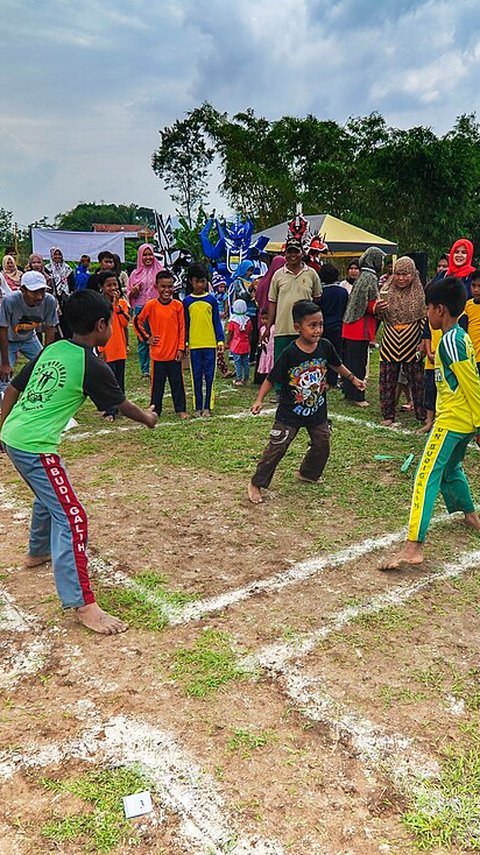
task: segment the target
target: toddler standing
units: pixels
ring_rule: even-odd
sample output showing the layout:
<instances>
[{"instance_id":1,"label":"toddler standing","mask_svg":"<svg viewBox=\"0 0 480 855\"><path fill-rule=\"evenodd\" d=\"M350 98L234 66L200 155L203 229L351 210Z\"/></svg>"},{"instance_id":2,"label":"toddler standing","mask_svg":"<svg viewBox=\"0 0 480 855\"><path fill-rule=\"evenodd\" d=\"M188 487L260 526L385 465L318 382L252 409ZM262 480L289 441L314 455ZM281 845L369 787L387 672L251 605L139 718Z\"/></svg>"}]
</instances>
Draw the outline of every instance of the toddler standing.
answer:
<instances>
[{"instance_id":1,"label":"toddler standing","mask_svg":"<svg viewBox=\"0 0 480 855\"><path fill-rule=\"evenodd\" d=\"M239 299L234 301L232 313L229 320L227 331L227 346L230 346L230 350L234 362L236 377L233 384L238 386L245 385L249 379L249 361L250 345L252 333L252 323L247 314L247 306L244 300Z\"/></svg>"}]
</instances>

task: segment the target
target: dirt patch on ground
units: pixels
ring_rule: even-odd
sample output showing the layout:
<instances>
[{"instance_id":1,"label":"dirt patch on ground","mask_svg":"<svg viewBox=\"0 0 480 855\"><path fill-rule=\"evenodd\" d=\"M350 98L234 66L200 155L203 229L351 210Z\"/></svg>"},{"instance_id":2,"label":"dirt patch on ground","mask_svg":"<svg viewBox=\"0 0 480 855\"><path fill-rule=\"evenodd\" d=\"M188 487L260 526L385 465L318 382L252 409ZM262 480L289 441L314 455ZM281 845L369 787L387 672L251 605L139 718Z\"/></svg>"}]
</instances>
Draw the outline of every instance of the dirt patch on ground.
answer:
<instances>
[{"instance_id":1,"label":"dirt patch on ground","mask_svg":"<svg viewBox=\"0 0 480 855\"><path fill-rule=\"evenodd\" d=\"M3 599L4 633L0 650L5 676L2 716L0 831L5 852L26 855L53 850L40 831L53 812L52 796L41 786L41 776L73 778L112 760L104 751L110 722L125 718L134 727L169 735L221 796L223 819L233 835L253 841L276 841L293 855L371 855L408 852L410 842L399 818L405 803L382 772L371 764L326 721L313 721L274 672L262 671L230 682L205 698L191 697L174 670L176 652L193 648L206 629L227 635L239 659L274 641L289 643L298 634L318 629L349 604L383 594L400 581L375 572L375 555L322 570L321 574L277 592L256 595L224 611L156 633L137 628L113 639L102 639L89 634L58 607L50 567L22 570L28 519L22 487L18 501L4 500L0 553L1 585L12 600ZM255 510L230 487L229 478L211 474L208 479L183 468L160 473L147 466L104 489L79 461L70 468L91 511L91 539L97 553L131 578L147 567L166 576L170 588L210 597L271 576L312 553L313 535L279 523L279 511L273 502ZM466 602L464 611L404 628L397 626L393 644L376 645L373 629L364 627L365 644L359 647L357 625L299 662L313 678L321 676L331 694L388 730L408 730L421 747L432 751L437 736L451 719L435 698L415 700L416 720L405 703L386 708L381 686L402 689L407 666L425 670L432 657L452 662L466 673L478 657L477 645L471 644L467 660L461 652L462 633L477 631L476 607ZM138 853L208 851L182 842L182 825L157 786L154 794L157 822L144 821ZM64 796L54 804L67 814L83 809L74 796ZM81 757L73 749L90 729L94 746ZM86 851L84 841L59 845L59 851L74 855ZM423 617L438 600L423 598ZM426 723L437 715L438 726L432 737ZM462 532L454 530L451 544L462 543ZM332 532L339 523L325 519L325 528ZM127 842L114 851L123 854L132 850ZM96 474L108 459L96 459ZM252 841L249 853L281 851L255 849Z\"/></svg>"}]
</instances>

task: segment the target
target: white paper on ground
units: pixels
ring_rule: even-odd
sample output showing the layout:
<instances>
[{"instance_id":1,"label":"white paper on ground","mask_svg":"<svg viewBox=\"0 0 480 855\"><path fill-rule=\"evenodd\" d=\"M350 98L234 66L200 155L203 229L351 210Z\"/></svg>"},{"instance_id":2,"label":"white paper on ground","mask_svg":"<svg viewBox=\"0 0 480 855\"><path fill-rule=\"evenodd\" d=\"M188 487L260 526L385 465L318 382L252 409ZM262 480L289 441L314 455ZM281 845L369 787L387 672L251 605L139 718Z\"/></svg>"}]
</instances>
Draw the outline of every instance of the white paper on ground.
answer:
<instances>
[{"instance_id":1,"label":"white paper on ground","mask_svg":"<svg viewBox=\"0 0 480 855\"><path fill-rule=\"evenodd\" d=\"M124 797L123 798L125 817L130 818L146 814L152 811L152 805L151 796L149 791L143 791L145 792L138 793Z\"/></svg>"},{"instance_id":2,"label":"white paper on ground","mask_svg":"<svg viewBox=\"0 0 480 855\"><path fill-rule=\"evenodd\" d=\"M73 418L70 418L70 419L65 427L63 432L65 432L73 428L77 427L79 423Z\"/></svg>"}]
</instances>

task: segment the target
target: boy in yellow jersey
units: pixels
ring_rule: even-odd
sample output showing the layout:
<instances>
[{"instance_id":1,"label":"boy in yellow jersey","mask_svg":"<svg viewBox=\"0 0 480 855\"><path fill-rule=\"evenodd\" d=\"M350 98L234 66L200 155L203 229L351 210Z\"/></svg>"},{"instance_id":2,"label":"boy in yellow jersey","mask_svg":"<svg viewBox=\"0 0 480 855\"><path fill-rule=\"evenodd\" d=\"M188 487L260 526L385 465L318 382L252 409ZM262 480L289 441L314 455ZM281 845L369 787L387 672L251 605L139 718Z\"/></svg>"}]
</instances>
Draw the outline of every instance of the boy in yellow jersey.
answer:
<instances>
[{"instance_id":1,"label":"boy in yellow jersey","mask_svg":"<svg viewBox=\"0 0 480 855\"><path fill-rule=\"evenodd\" d=\"M440 489L449 513L461 511L465 514L465 523L475 529L480 530L480 520L475 511L468 481L463 469L462 462L469 442L475 437L480 446L480 377L477 370L474 347L469 336L457 323L465 307L466 295L462 281L453 277L446 277L428 287L426 295L428 320L433 330L443 330L435 355L435 377L437 388L436 418L416 474L406 543L401 552L380 566L380 570L396 570L403 566L418 565L423 562L423 544L430 521L435 500Z\"/></svg>"},{"instance_id":2,"label":"boy in yellow jersey","mask_svg":"<svg viewBox=\"0 0 480 855\"><path fill-rule=\"evenodd\" d=\"M426 419L425 423L417 432L418 434L429 433L432 428L435 416L436 400L435 369L435 355L442 333L442 329L434 330L426 319L422 339L425 352L424 379L424 404L426 412Z\"/></svg>"},{"instance_id":3,"label":"boy in yellow jersey","mask_svg":"<svg viewBox=\"0 0 480 855\"><path fill-rule=\"evenodd\" d=\"M471 277L471 289L472 299L467 301L465 309L465 314L468 320L468 325L467 330L474 347L477 366L480 374L480 269L476 269Z\"/></svg>"}]
</instances>

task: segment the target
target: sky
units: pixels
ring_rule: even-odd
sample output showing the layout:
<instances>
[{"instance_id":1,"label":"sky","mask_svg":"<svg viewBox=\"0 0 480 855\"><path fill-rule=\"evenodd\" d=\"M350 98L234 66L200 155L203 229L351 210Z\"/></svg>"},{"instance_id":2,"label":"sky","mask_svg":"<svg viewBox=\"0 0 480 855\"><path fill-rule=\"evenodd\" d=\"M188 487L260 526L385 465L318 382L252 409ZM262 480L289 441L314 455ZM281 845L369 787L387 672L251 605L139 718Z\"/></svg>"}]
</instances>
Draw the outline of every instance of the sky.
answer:
<instances>
[{"instance_id":1,"label":"sky","mask_svg":"<svg viewBox=\"0 0 480 855\"><path fill-rule=\"evenodd\" d=\"M152 3L117 0L0 0L3 23L0 146L0 207L10 210L20 226L73 209L79 201L135 204L153 207L164 213L174 213L175 206L151 167L151 155L160 143L159 131L205 100L231 115L249 107L268 119L309 114L343 123L350 117L380 111L390 125L402 128L425 124L441 135L452 127L458 115L478 111L480 95L480 3L476 0L279 0L160 0ZM218 176L211 181L209 204L227 212L228 206L217 193Z\"/></svg>"}]
</instances>

